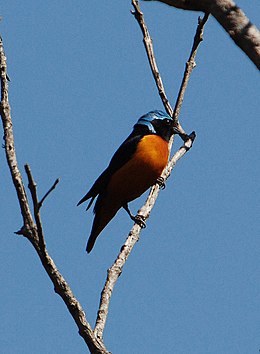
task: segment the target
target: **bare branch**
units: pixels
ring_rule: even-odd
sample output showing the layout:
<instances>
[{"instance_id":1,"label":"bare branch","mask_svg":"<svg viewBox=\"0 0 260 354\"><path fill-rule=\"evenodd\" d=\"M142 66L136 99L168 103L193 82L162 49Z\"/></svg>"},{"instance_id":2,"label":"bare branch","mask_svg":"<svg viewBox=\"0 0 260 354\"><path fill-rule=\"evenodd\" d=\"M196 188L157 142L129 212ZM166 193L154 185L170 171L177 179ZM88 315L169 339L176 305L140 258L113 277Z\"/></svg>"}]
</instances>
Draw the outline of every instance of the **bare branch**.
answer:
<instances>
[{"instance_id":1,"label":"bare branch","mask_svg":"<svg viewBox=\"0 0 260 354\"><path fill-rule=\"evenodd\" d=\"M157 66L153 48L152 39L150 35L147 27L145 23L143 14L140 9L138 1L134 0L132 0L132 4L134 8L134 12L133 10L132 13L135 17L140 27L143 34L143 41L146 51L151 70L160 96L164 105L166 112L171 116L173 116L173 110L170 104L166 95L163 83Z\"/></svg>"},{"instance_id":2,"label":"bare branch","mask_svg":"<svg viewBox=\"0 0 260 354\"><path fill-rule=\"evenodd\" d=\"M102 339L103 333L107 318L109 306L112 294L114 287L133 248L136 243L139 239L141 229L139 225L135 224L131 230L114 263L108 271L106 281L103 289L101 295L100 304L97 317L94 333L96 337ZM165 179L168 178L173 168L176 164L179 159L185 155L185 154L190 148L195 137L196 136L192 136L191 139L187 140L184 144L174 155L161 176ZM146 221L149 217L152 209L159 194L160 186L157 184L152 187L145 204L137 213L143 216Z\"/></svg>"},{"instance_id":3,"label":"bare branch","mask_svg":"<svg viewBox=\"0 0 260 354\"><path fill-rule=\"evenodd\" d=\"M258 69L260 69L260 32L255 25L252 24L241 9L237 6L233 0L161 0L157 0L172 6L185 10L189 10L200 11L212 14L233 40L244 52L248 56ZM148 2L152 0L144 0Z\"/></svg>"},{"instance_id":4,"label":"bare branch","mask_svg":"<svg viewBox=\"0 0 260 354\"><path fill-rule=\"evenodd\" d=\"M18 198L23 219L24 227L28 229L34 229L34 223L29 209L27 197L22 180L22 178L18 166L15 149L11 116L11 112L8 95L8 80L6 60L2 40L0 36L0 64L1 86L1 98L0 111L4 132L4 144L7 161L12 178L16 191Z\"/></svg>"},{"instance_id":5,"label":"bare branch","mask_svg":"<svg viewBox=\"0 0 260 354\"><path fill-rule=\"evenodd\" d=\"M78 327L80 336L83 338L89 349L91 353L96 354L109 354L105 347L103 342L95 337L95 336L90 325L86 319L86 316L79 302L74 295L66 281L57 268L53 260L48 254L47 250L43 253L39 247L35 247L35 244L33 244L34 248L35 248L46 271L54 285L54 289L57 294L62 298L73 318L75 322Z\"/></svg>"},{"instance_id":6,"label":"bare branch","mask_svg":"<svg viewBox=\"0 0 260 354\"><path fill-rule=\"evenodd\" d=\"M189 58L186 64L186 66L182 82L175 105L173 118L177 124L185 92L188 84L188 82L190 77L193 69L196 66L195 59L199 45L203 39L203 34L204 26L207 20L208 20L209 14L205 14L202 20L199 16L198 20L198 24L196 32L194 38L193 44Z\"/></svg>"},{"instance_id":7,"label":"bare branch","mask_svg":"<svg viewBox=\"0 0 260 354\"><path fill-rule=\"evenodd\" d=\"M8 82L6 60L3 47L2 39L0 36L0 51L1 99L0 110L4 131L5 150L7 161L17 194L24 223L23 227L17 233L25 236L32 244L38 254L42 264L50 278L54 286L55 291L62 298L78 327L80 336L83 338L91 353L96 354L109 354L102 341L96 338L81 306L75 297L66 281L58 270L53 260L49 255L45 246L44 237L40 219L39 208L47 196L55 187L58 182L56 181L51 189L50 189L38 204L36 185L33 179L29 166L26 166L26 170L29 181L29 186L33 201L36 224L35 226L29 206L21 175L18 166L15 151L15 147L12 126L12 121L10 111L10 106L8 98Z\"/></svg>"},{"instance_id":8,"label":"bare branch","mask_svg":"<svg viewBox=\"0 0 260 354\"><path fill-rule=\"evenodd\" d=\"M25 170L27 174L29 183L28 187L31 193L33 203L34 211L34 218L36 223L37 229L37 233L38 237L39 247L42 253L46 253L46 246L44 238L42 225L40 215L39 205L38 201L37 192L37 187L32 175L31 170L28 164L25 165Z\"/></svg>"},{"instance_id":9,"label":"bare branch","mask_svg":"<svg viewBox=\"0 0 260 354\"><path fill-rule=\"evenodd\" d=\"M71 314L79 329L79 333L83 338L92 353L107 354L108 352L105 347L102 339L112 293L117 280L121 273L124 265L133 247L139 238L140 228L138 225L134 225L113 266L108 270L107 279L101 295L100 305L94 331L87 321L81 305L74 296L68 284L58 270L52 259L49 255L46 248L40 216L40 209L45 199L57 185L58 179L40 201L38 201L36 184L34 180L29 165L25 166L29 182L29 187L33 201L34 211L35 225L30 211L20 172L18 168L15 154L10 107L8 100L8 77L6 71L6 61L1 41L1 86L2 90L1 103L1 112L5 134L5 146L8 163L17 193L24 221L24 225L19 232L29 239L38 254L42 264L54 285L55 292L61 296ZM168 113L173 117L173 110L167 98L155 59L153 48L152 41L137 1L132 1L135 10L134 14L141 28L144 38L144 42L150 65L158 90L159 94ZM195 135L191 135L173 157L163 172L162 176L165 180L170 174L177 161L187 152L192 145ZM147 220L159 194L159 186L155 185L152 189L146 202L139 212ZM191 64L194 59L197 51L194 48L194 57L190 58ZM180 108L181 104L175 104ZM186 85L182 90L185 91Z\"/></svg>"},{"instance_id":10,"label":"bare branch","mask_svg":"<svg viewBox=\"0 0 260 354\"><path fill-rule=\"evenodd\" d=\"M129 256L135 244L139 239L141 229L139 225L135 224L131 230L124 244L121 249L119 254L113 265L108 269L106 281L101 294L100 303L95 326L94 333L96 337L102 339L107 318L110 301L114 287L122 271L123 267ZM132 4L135 10L133 13L142 31L144 38L144 44L152 72L162 101L169 115L173 115L173 111L165 93L161 77L155 59L152 42L149 32L145 23L143 14L140 9L138 1L132 0ZM166 180L177 162L191 147L196 135L194 132L188 137L185 132L186 140L184 144L174 155L164 170L162 174L163 179ZM157 184L152 187L146 202L144 206L138 211L138 214L143 216L145 220L149 218L150 213L154 205L159 194L160 186ZM194 67L195 58L198 46L201 40L202 30L208 16L205 16L203 20L199 22L189 60L192 64L186 65ZM187 74L185 71L184 77L186 77L185 84L181 86L181 91L182 99L187 85L191 70L189 70ZM177 103L175 104L178 109L177 119L180 111L182 100Z\"/></svg>"},{"instance_id":11,"label":"bare branch","mask_svg":"<svg viewBox=\"0 0 260 354\"><path fill-rule=\"evenodd\" d=\"M38 205L39 210L42 207L43 203L48 196L56 187L60 180L59 178L55 180L55 181L51 187L42 198L39 202Z\"/></svg>"},{"instance_id":12,"label":"bare branch","mask_svg":"<svg viewBox=\"0 0 260 354\"><path fill-rule=\"evenodd\" d=\"M153 48L152 39L149 32L145 22L143 14L140 9L138 1L132 0L132 4L135 10L131 12L135 17L141 29L143 36L143 40L148 59L153 76L160 96L164 105L165 109L169 115L173 117L178 128L182 133L185 137L186 134L184 130L181 126L178 120L179 115L184 96L185 91L192 71L195 66L195 58L199 44L204 39L202 38L204 26L208 18L208 14L205 14L202 20L199 17L198 24L196 34L195 33L193 44L189 58L187 63L178 97L175 106L174 111L171 106L166 94L161 76L157 65Z\"/></svg>"}]
</instances>

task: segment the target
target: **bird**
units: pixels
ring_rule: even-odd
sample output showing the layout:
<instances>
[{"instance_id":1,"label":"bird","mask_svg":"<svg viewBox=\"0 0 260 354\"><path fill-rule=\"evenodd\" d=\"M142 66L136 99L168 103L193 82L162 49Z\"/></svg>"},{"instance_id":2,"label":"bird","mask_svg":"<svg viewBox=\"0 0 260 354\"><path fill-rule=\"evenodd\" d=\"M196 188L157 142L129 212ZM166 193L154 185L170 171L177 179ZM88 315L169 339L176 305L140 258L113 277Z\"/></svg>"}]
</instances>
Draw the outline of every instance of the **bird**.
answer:
<instances>
[{"instance_id":1,"label":"bird","mask_svg":"<svg viewBox=\"0 0 260 354\"><path fill-rule=\"evenodd\" d=\"M153 110L141 116L135 124L131 133L114 154L108 166L100 176L99 176L85 196L79 201L77 206L90 199L89 203L86 210L90 208L96 197L97 197L94 207L94 219L90 235L87 243L86 252L90 253L98 236L106 226L114 217L120 208L124 208L132 220L142 227L146 227L144 218L140 215L135 216L129 211L128 203L139 197L153 185L157 183L161 186L165 186L163 180L160 176L168 161L169 155L169 143L170 139L173 134L179 134L183 139L183 135L174 124L174 120L166 113L160 110Z\"/></svg>"}]
</instances>

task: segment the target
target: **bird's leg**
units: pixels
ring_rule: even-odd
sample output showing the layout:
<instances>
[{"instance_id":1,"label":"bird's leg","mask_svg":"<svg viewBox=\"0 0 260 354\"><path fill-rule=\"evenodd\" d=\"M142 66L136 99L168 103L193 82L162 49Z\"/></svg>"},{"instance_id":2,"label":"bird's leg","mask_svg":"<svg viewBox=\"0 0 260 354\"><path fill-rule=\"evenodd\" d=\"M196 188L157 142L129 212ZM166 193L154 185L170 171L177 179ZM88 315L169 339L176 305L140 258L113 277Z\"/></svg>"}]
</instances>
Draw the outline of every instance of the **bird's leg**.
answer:
<instances>
[{"instance_id":1,"label":"bird's leg","mask_svg":"<svg viewBox=\"0 0 260 354\"><path fill-rule=\"evenodd\" d=\"M156 182L159 186L160 189L165 189L166 185L165 183L165 179L164 178L160 176L160 177L157 178Z\"/></svg>"},{"instance_id":2,"label":"bird's leg","mask_svg":"<svg viewBox=\"0 0 260 354\"><path fill-rule=\"evenodd\" d=\"M132 220L136 223L142 228L145 228L146 226L145 220L143 216L138 214L135 216L133 215L129 209L128 205L127 203L123 205L123 207L126 211Z\"/></svg>"}]
</instances>

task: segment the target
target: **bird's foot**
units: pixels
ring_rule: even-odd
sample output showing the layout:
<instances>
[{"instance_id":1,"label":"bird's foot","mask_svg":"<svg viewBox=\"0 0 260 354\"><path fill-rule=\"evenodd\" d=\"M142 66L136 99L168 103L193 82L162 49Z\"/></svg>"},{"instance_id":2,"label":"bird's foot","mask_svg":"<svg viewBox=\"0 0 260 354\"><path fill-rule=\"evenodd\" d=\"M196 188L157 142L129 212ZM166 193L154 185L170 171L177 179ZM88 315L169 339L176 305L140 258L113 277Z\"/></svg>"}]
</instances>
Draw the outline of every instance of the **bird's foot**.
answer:
<instances>
[{"instance_id":1,"label":"bird's foot","mask_svg":"<svg viewBox=\"0 0 260 354\"><path fill-rule=\"evenodd\" d=\"M160 176L160 177L157 178L156 182L159 186L160 189L165 189L166 185L165 183L165 179L164 178Z\"/></svg>"},{"instance_id":2,"label":"bird's foot","mask_svg":"<svg viewBox=\"0 0 260 354\"><path fill-rule=\"evenodd\" d=\"M146 226L145 220L144 216L143 216L139 214L138 213L135 217L130 211L127 203L126 202L123 206L123 207L126 211L132 220L136 223L142 228L145 228Z\"/></svg>"},{"instance_id":3,"label":"bird's foot","mask_svg":"<svg viewBox=\"0 0 260 354\"><path fill-rule=\"evenodd\" d=\"M146 228L146 225L144 216L143 216L139 214L135 215L137 216L133 216L132 220L142 228Z\"/></svg>"}]
</instances>

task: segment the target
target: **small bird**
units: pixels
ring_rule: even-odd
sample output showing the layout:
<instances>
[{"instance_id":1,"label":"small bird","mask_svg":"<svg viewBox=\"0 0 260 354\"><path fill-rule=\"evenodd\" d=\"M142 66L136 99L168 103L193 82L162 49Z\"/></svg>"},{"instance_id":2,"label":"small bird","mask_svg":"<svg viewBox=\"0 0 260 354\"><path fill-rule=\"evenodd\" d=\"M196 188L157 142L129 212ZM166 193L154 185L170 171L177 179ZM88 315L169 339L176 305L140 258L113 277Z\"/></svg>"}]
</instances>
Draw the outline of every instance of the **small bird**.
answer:
<instances>
[{"instance_id":1,"label":"small bird","mask_svg":"<svg viewBox=\"0 0 260 354\"><path fill-rule=\"evenodd\" d=\"M149 112L141 117L134 126L132 132L114 154L108 166L98 178L85 196L79 202L77 206L91 198L86 210L88 210L97 196L94 211L95 216L91 232L86 249L88 253L91 251L98 236L105 227L122 207L126 210L132 220L139 224L141 227L145 227L144 219L139 215L133 216L127 204L142 195L148 188L157 183L163 186L164 184L160 176L168 161L169 153L169 148L168 144L170 139L173 134L179 134L183 139L183 134L175 127L173 119L165 112L158 110L154 110Z\"/></svg>"}]
</instances>

